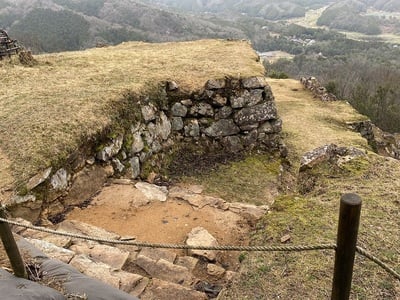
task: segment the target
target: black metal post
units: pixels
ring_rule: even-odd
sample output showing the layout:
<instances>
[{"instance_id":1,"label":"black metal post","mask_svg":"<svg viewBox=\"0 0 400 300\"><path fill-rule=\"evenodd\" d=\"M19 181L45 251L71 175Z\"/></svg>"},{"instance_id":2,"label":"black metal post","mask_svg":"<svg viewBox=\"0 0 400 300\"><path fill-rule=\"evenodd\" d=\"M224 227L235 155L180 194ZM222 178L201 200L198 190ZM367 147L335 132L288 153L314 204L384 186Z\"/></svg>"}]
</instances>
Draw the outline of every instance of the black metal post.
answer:
<instances>
[{"instance_id":1,"label":"black metal post","mask_svg":"<svg viewBox=\"0 0 400 300\"><path fill-rule=\"evenodd\" d=\"M0 236L4 246L6 252L9 258L15 276L23 278L28 278L27 274L23 260L21 256L15 240L8 223L0 221ZM0 206L0 217L6 220L6 215L4 211L4 207Z\"/></svg>"},{"instance_id":2,"label":"black metal post","mask_svg":"<svg viewBox=\"0 0 400 300\"><path fill-rule=\"evenodd\" d=\"M362 201L358 195L354 194L346 194L341 197L339 221L337 239L337 247L336 251L333 282L331 300L348 300L350 295L351 285L356 247L359 224Z\"/></svg>"}]
</instances>

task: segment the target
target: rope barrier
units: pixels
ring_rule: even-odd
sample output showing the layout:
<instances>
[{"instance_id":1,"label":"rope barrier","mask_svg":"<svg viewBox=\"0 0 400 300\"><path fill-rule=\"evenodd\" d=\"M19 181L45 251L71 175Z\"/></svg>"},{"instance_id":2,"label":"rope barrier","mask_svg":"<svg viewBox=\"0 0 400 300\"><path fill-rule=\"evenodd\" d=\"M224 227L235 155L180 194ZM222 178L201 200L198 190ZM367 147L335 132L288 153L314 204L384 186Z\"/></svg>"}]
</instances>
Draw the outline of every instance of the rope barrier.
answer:
<instances>
[{"instance_id":1,"label":"rope barrier","mask_svg":"<svg viewBox=\"0 0 400 300\"><path fill-rule=\"evenodd\" d=\"M358 246L357 245L356 250L360 255L361 255L369 259L381 267L397 279L400 280L400 274L386 264L381 260L370 253L364 249Z\"/></svg>"},{"instance_id":2,"label":"rope barrier","mask_svg":"<svg viewBox=\"0 0 400 300\"><path fill-rule=\"evenodd\" d=\"M127 245L141 247L173 249L207 250L226 251L297 251L321 250L330 249L336 249L336 245L332 244L309 245L307 246L302 245L294 246L231 246L227 245L215 246L203 246L183 245L173 244L151 243L136 241L128 241L111 239L107 239L59 231L52 230L47 228L26 224L24 224L14 221L2 218L0 218L0 222L4 222L10 224L34 230L62 236L86 240L119 245Z\"/></svg>"},{"instance_id":3,"label":"rope barrier","mask_svg":"<svg viewBox=\"0 0 400 300\"><path fill-rule=\"evenodd\" d=\"M118 245L127 245L140 247L187 250L205 250L228 251L269 252L285 251L286 252L295 252L317 250L336 250L336 244L330 244L308 245L286 246L232 246L228 245L214 246L197 246L172 244L152 243L133 241L109 239L65 232L27 224L23 224L19 222L6 219L0 217L0 222L4 222L9 224L56 235L104 243L108 243ZM400 274L386 264L381 260L357 245L356 251L361 255L369 259L381 267L397 279L400 280Z\"/></svg>"}]
</instances>

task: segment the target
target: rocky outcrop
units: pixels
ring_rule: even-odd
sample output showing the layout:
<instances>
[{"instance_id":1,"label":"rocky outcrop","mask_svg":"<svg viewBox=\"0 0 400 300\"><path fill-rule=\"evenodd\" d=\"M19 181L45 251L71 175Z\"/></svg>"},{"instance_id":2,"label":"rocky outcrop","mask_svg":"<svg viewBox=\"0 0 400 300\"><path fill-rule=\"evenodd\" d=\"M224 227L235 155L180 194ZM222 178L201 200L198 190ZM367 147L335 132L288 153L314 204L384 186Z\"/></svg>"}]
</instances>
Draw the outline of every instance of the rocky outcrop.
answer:
<instances>
[{"instance_id":1,"label":"rocky outcrop","mask_svg":"<svg viewBox=\"0 0 400 300\"><path fill-rule=\"evenodd\" d=\"M317 184L317 181L321 181L321 178L325 176L337 176L342 172L346 172L345 164L360 157L366 157L366 152L352 147L341 147L334 144L329 144L317 148L304 154L301 159L300 164L298 178L298 188L300 193L305 194L311 192Z\"/></svg>"},{"instance_id":2,"label":"rocky outcrop","mask_svg":"<svg viewBox=\"0 0 400 300\"><path fill-rule=\"evenodd\" d=\"M323 101L336 101L337 97L333 94L328 92L326 88L320 84L320 82L314 77L302 77L300 80L304 87L312 92L315 98L319 98Z\"/></svg>"},{"instance_id":3,"label":"rocky outcrop","mask_svg":"<svg viewBox=\"0 0 400 300\"><path fill-rule=\"evenodd\" d=\"M181 90L178 84L172 81L164 84L153 96L139 96L129 101L134 101L134 120L124 120L125 129L119 128L118 133L111 132L110 137L99 139L94 147L85 146L82 151L77 151L68 158L65 165L60 168L48 168L31 178L27 184L26 195L15 197L6 203L13 215L36 221L39 216L43 219L54 216L73 206L80 205L96 193L110 176L125 176L132 179L147 179L152 172L160 173L174 153L188 144L205 152L213 151L233 154L255 148L270 152L279 151L282 147L280 136L282 123L278 116L272 92L264 77L252 77L240 79L228 78L208 80L202 90L188 92Z\"/></svg>"},{"instance_id":4,"label":"rocky outcrop","mask_svg":"<svg viewBox=\"0 0 400 300\"><path fill-rule=\"evenodd\" d=\"M368 120L365 121L353 122L348 123L349 128L358 132L367 140L369 145L379 154L384 156L388 156L396 159L400 159L400 133L393 134L383 131L378 127Z\"/></svg>"}]
</instances>

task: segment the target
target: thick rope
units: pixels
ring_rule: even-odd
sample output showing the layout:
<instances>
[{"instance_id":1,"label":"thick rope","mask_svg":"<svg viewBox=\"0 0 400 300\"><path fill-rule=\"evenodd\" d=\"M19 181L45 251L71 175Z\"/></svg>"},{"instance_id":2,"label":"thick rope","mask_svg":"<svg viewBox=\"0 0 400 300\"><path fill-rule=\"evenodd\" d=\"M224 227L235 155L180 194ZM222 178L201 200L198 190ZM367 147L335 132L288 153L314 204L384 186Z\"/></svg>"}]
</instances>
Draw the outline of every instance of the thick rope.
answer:
<instances>
[{"instance_id":1,"label":"thick rope","mask_svg":"<svg viewBox=\"0 0 400 300\"><path fill-rule=\"evenodd\" d=\"M400 280L400 274L386 264L381 260L370 253L364 249L358 246L357 245L356 250L360 255L361 255L369 259L381 267L397 279Z\"/></svg>"},{"instance_id":2,"label":"thick rope","mask_svg":"<svg viewBox=\"0 0 400 300\"><path fill-rule=\"evenodd\" d=\"M34 230L48 233L56 235L104 243L135 246L140 247L174 249L206 250L227 251L298 251L319 250L332 249L336 249L336 245L332 244L309 245L307 246L302 245L296 246L231 246L227 245L215 246L201 246L185 245L171 244L151 243L136 241L132 241L109 239L102 238L57 231L42 227L27 224L23 224L15 221L0 218L0 222L4 222L10 224Z\"/></svg>"},{"instance_id":3,"label":"thick rope","mask_svg":"<svg viewBox=\"0 0 400 300\"><path fill-rule=\"evenodd\" d=\"M61 231L57 231L42 227L27 224L23 224L19 222L6 219L0 217L0 222L4 222L10 224L38 231L52 234L62 236L104 243L135 246L140 247L172 249L206 250L227 251L240 251L257 252L255 251L270 252L282 251L289 252L295 252L315 250L324 250L329 249L336 250L337 246L334 244L304 245L290 246L232 246L228 245L216 246L203 246L183 245L173 244L151 243L136 241L119 240L102 238L70 233ZM379 259L357 245L356 250L360 255L364 256L377 264L397 279L400 280L400 274Z\"/></svg>"}]
</instances>

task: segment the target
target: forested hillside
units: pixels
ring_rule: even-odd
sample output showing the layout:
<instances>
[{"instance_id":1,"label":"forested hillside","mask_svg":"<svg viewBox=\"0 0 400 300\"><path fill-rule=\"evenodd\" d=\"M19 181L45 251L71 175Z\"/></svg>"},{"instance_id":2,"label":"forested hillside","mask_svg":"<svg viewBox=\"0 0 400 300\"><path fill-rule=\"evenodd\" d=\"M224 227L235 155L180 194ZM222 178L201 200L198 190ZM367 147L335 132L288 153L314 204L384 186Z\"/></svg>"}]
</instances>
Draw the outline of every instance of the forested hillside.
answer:
<instances>
[{"instance_id":1,"label":"forested hillside","mask_svg":"<svg viewBox=\"0 0 400 300\"><path fill-rule=\"evenodd\" d=\"M368 15L368 10L372 8L390 12L400 12L400 1L375 1L367 0L361 1L353 0L339 1L331 5L325 10L317 21L317 25L323 26L323 25L340 30L353 31L371 35L379 34L383 32L383 30L387 30L399 32L400 30L400 23L394 18L384 16L372 15Z\"/></svg>"},{"instance_id":2,"label":"forested hillside","mask_svg":"<svg viewBox=\"0 0 400 300\"><path fill-rule=\"evenodd\" d=\"M202 38L246 38L243 33L232 26L226 26L217 25L212 22L191 16L172 12L136 1L122 0L115 1L111 0L47 0L43 1L35 0L0 0L0 28L6 29L12 36L36 53L41 52L53 52L67 50L75 50L107 44L116 44L126 41L138 40L143 41L165 41L188 40Z\"/></svg>"},{"instance_id":3,"label":"forested hillside","mask_svg":"<svg viewBox=\"0 0 400 300\"><path fill-rule=\"evenodd\" d=\"M400 91L399 87L400 65L400 47L396 44L386 43L378 40L372 41L359 41L348 39L342 34L328 30L307 28L292 24L288 26L272 24L268 27L275 32L274 36L270 35L264 49L268 51L279 50L287 52L295 56L292 60L281 59L273 63L264 62L270 75L274 77L291 77L298 78L302 76L316 76L327 88L341 99L346 99L360 112L367 115L382 129L393 132L400 132Z\"/></svg>"},{"instance_id":4,"label":"forested hillside","mask_svg":"<svg viewBox=\"0 0 400 300\"><path fill-rule=\"evenodd\" d=\"M146 0L146 2L173 7L184 11L201 12L208 12L228 14L235 14L242 13L251 16L261 17L270 20L277 20L304 16L308 9L317 8L326 5L332 1L328 0L288 0L284 1L272 0L258 0L252 1L230 0L225 1L217 0L205 0L201 1L193 0L186 0L182 1L176 0Z\"/></svg>"}]
</instances>

